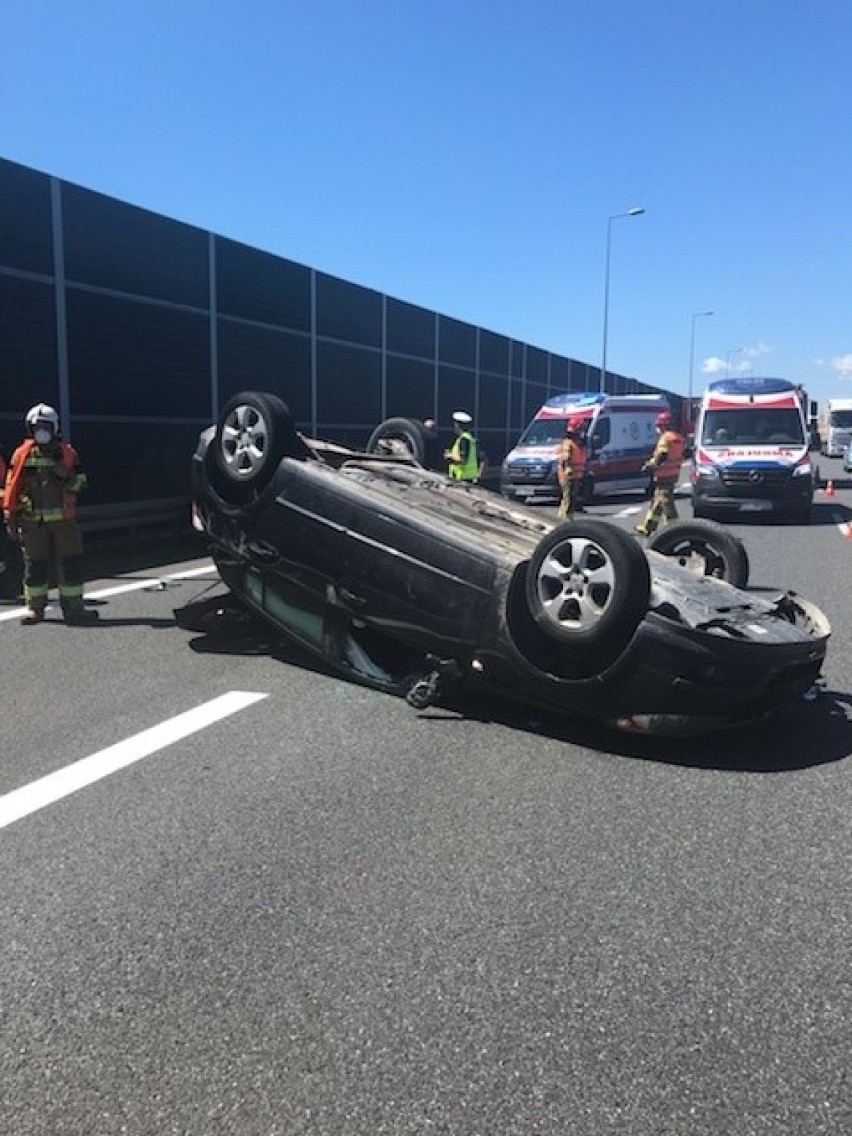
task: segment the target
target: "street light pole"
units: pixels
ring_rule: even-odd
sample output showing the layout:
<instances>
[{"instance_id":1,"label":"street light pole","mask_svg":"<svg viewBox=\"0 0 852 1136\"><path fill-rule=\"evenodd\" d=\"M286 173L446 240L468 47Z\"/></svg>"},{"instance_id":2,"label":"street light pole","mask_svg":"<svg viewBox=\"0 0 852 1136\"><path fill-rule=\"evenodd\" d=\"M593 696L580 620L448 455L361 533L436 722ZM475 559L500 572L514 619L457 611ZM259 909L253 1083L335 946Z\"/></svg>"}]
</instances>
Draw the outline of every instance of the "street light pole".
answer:
<instances>
[{"instance_id":1,"label":"street light pole","mask_svg":"<svg viewBox=\"0 0 852 1136\"><path fill-rule=\"evenodd\" d=\"M698 318L714 316L714 312L711 310L692 314L691 319L690 352L689 362L688 391L687 397L689 410L689 418L691 424L692 418L693 382L694 362L695 324Z\"/></svg>"},{"instance_id":2,"label":"street light pole","mask_svg":"<svg viewBox=\"0 0 852 1136\"><path fill-rule=\"evenodd\" d=\"M604 294L603 333L602 358L600 376L599 391L604 393L606 380L607 368L608 318L609 304L610 259L611 247L611 234L612 222L617 219L637 216L645 213L645 207L631 207L625 212L610 216L607 222Z\"/></svg>"}]
</instances>

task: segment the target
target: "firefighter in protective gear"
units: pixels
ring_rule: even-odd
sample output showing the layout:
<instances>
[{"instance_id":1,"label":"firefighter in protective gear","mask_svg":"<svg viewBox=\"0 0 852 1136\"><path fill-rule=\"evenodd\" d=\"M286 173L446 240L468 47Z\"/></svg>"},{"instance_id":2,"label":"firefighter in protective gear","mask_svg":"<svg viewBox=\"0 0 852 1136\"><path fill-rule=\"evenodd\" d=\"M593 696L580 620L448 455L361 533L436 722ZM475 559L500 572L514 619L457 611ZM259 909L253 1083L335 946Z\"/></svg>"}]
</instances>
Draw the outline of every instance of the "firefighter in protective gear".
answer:
<instances>
[{"instance_id":1,"label":"firefighter in protective gear","mask_svg":"<svg viewBox=\"0 0 852 1136\"><path fill-rule=\"evenodd\" d=\"M450 478L468 482L476 482L479 477L480 465L477 440L470 429L472 418L466 411L455 411L452 416L456 436L452 445L444 451L444 457L448 464L448 474Z\"/></svg>"},{"instance_id":2,"label":"firefighter in protective gear","mask_svg":"<svg viewBox=\"0 0 852 1136\"><path fill-rule=\"evenodd\" d=\"M92 623L97 619L97 613L85 609L83 599L83 556L82 535L76 519L77 494L88 485L76 450L61 438L57 412L46 403L39 403L28 411L25 419L29 435L13 453L5 481L4 514L11 536L22 544L25 561L24 594L27 611L22 623L35 624L43 621L47 602L51 562L57 563L59 599L66 622L72 624Z\"/></svg>"},{"instance_id":3,"label":"firefighter in protective gear","mask_svg":"<svg viewBox=\"0 0 852 1136\"><path fill-rule=\"evenodd\" d=\"M654 490L651 505L643 523L635 526L635 531L640 534L650 536L661 524L679 518L674 498L674 493L680 473L684 455L684 438L673 427L671 412L663 411L656 417L656 426L659 436L651 457L642 468L643 472L652 472L654 480Z\"/></svg>"},{"instance_id":4,"label":"firefighter in protective gear","mask_svg":"<svg viewBox=\"0 0 852 1136\"><path fill-rule=\"evenodd\" d=\"M12 549L10 538L7 531L3 514L4 487L7 470L7 465L4 453L0 450L0 573L6 572L8 568L8 563Z\"/></svg>"},{"instance_id":5,"label":"firefighter in protective gear","mask_svg":"<svg viewBox=\"0 0 852 1136\"><path fill-rule=\"evenodd\" d=\"M558 518L569 519L580 507L580 499L582 484L586 469L587 457L584 435L585 420L580 416L572 416L566 421L565 436L561 444L557 475L561 490L561 498L558 510Z\"/></svg>"}]
</instances>

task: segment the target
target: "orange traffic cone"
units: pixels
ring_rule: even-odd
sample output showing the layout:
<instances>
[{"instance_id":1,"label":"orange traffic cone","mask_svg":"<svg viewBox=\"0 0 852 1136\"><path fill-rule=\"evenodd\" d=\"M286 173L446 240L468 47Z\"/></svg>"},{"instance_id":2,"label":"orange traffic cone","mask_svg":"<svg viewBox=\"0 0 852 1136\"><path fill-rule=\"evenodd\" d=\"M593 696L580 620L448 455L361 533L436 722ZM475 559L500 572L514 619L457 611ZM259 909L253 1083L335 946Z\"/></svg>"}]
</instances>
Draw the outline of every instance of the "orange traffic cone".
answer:
<instances>
[{"instance_id":1,"label":"orange traffic cone","mask_svg":"<svg viewBox=\"0 0 852 1136\"><path fill-rule=\"evenodd\" d=\"M825 497L831 497L835 496L835 492L833 480L829 480L826 485L825 492Z\"/></svg>"}]
</instances>

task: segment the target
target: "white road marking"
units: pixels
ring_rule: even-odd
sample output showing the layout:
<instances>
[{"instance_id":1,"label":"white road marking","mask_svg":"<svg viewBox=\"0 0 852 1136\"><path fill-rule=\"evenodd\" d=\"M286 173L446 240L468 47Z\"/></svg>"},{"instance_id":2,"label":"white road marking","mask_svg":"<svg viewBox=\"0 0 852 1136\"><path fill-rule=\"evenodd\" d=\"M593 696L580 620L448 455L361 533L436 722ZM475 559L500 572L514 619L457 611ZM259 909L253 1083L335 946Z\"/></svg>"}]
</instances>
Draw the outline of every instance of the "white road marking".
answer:
<instances>
[{"instance_id":1,"label":"white road marking","mask_svg":"<svg viewBox=\"0 0 852 1136\"><path fill-rule=\"evenodd\" d=\"M10 792L0 798L0 829L33 813L214 723L267 697L267 693L231 691L222 696L161 723L125 740Z\"/></svg>"},{"instance_id":2,"label":"white road marking","mask_svg":"<svg viewBox=\"0 0 852 1136\"><path fill-rule=\"evenodd\" d=\"M125 584L92 592L86 591L85 599L103 599L117 595L153 587L159 582L167 583L173 580L188 579L216 571L214 563L210 562L202 566L165 576L133 580ZM0 613L0 622L8 621L23 616L27 609L23 607L17 607Z\"/></svg>"}]
</instances>

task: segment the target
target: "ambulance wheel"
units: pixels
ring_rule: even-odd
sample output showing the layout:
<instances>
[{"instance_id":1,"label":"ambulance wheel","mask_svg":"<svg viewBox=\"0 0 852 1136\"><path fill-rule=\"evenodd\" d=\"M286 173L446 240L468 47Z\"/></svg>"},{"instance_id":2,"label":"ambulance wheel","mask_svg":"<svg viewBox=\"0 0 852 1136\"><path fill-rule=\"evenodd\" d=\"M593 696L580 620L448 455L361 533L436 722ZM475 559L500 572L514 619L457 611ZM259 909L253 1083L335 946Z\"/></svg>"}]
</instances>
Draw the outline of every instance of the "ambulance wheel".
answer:
<instances>
[{"instance_id":1,"label":"ambulance wheel","mask_svg":"<svg viewBox=\"0 0 852 1136\"><path fill-rule=\"evenodd\" d=\"M583 507L591 504L594 494L594 481L593 476L589 473L585 473L583 477L579 488L578 497L579 504Z\"/></svg>"}]
</instances>

